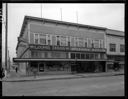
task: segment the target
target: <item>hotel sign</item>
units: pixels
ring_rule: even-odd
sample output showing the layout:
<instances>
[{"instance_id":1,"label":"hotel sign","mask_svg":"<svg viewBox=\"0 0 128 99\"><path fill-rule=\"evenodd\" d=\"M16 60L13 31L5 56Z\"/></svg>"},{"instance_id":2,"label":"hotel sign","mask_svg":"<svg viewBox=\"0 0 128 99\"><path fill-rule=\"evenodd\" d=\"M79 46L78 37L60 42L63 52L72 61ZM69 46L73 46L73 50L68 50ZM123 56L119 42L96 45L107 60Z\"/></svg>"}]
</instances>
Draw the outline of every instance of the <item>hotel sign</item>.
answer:
<instances>
[{"instance_id":1,"label":"hotel sign","mask_svg":"<svg viewBox=\"0 0 128 99\"><path fill-rule=\"evenodd\" d=\"M86 51L99 52L105 52L106 50L107 49L99 48L89 48L79 47L75 47L61 46L56 46L42 45L29 45L30 49L40 50L44 50L55 51L84 51L82 52Z\"/></svg>"}]
</instances>

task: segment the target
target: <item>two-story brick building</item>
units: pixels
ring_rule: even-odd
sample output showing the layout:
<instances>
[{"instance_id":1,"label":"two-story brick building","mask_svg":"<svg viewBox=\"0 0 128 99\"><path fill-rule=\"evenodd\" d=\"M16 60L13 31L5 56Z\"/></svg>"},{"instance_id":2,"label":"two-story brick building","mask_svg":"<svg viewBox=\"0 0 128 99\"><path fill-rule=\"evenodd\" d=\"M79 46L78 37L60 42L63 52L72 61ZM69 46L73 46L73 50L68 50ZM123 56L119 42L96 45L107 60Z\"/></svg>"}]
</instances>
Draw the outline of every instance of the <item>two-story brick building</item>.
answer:
<instances>
[{"instance_id":1,"label":"two-story brick building","mask_svg":"<svg viewBox=\"0 0 128 99\"><path fill-rule=\"evenodd\" d=\"M13 58L15 62L19 62L19 68L23 73L27 73L32 74L32 69L35 68L37 69L38 73L58 72L62 73L81 72L102 72L106 71L106 51L104 43L105 34L106 28L91 26L86 25L67 22L57 21L58 20L44 19L35 17L25 16L20 35L18 38L18 42L16 50L17 54L17 58Z\"/></svg>"}]
</instances>

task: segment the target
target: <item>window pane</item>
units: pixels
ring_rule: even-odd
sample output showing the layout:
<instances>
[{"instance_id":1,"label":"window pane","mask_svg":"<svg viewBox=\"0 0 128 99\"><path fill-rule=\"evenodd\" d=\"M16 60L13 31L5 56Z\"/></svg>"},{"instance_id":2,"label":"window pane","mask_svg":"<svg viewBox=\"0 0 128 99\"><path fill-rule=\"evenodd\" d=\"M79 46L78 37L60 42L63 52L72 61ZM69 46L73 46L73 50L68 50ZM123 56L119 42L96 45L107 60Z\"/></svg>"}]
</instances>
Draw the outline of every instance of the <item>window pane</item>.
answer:
<instances>
[{"instance_id":1,"label":"window pane","mask_svg":"<svg viewBox=\"0 0 128 99\"><path fill-rule=\"evenodd\" d=\"M57 43L56 36L54 35L52 35L52 45L57 45Z\"/></svg>"},{"instance_id":2,"label":"window pane","mask_svg":"<svg viewBox=\"0 0 128 99\"><path fill-rule=\"evenodd\" d=\"M81 54L81 59L85 59L85 54Z\"/></svg>"},{"instance_id":3,"label":"window pane","mask_svg":"<svg viewBox=\"0 0 128 99\"><path fill-rule=\"evenodd\" d=\"M36 44L40 43L39 42L38 34L35 34L34 37L34 43Z\"/></svg>"},{"instance_id":4,"label":"window pane","mask_svg":"<svg viewBox=\"0 0 128 99\"><path fill-rule=\"evenodd\" d=\"M84 42L83 38L78 38L79 46L80 47L84 47Z\"/></svg>"},{"instance_id":5,"label":"window pane","mask_svg":"<svg viewBox=\"0 0 128 99\"><path fill-rule=\"evenodd\" d=\"M99 48L99 40L94 40L94 48Z\"/></svg>"},{"instance_id":6,"label":"window pane","mask_svg":"<svg viewBox=\"0 0 128 99\"><path fill-rule=\"evenodd\" d=\"M47 45L51 45L51 35L47 34Z\"/></svg>"},{"instance_id":7,"label":"window pane","mask_svg":"<svg viewBox=\"0 0 128 99\"><path fill-rule=\"evenodd\" d=\"M116 50L116 44L110 44L110 50L111 52L115 52Z\"/></svg>"},{"instance_id":8,"label":"window pane","mask_svg":"<svg viewBox=\"0 0 128 99\"><path fill-rule=\"evenodd\" d=\"M61 36L61 46L66 46L66 37L65 36Z\"/></svg>"},{"instance_id":9,"label":"window pane","mask_svg":"<svg viewBox=\"0 0 128 99\"><path fill-rule=\"evenodd\" d=\"M75 59L75 53L71 53L71 59Z\"/></svg>"},{"instance_id":10,"label":"window pane","mask_svg":"<svg viewBox=\"0 0 128 99\"><path fill-rule=\"evenodd\" d=\"M125 47L122 43L120 46L120 52L125 52Z\"/></svg>"},{"instance_id":11,"label":"window pane","mask_svg":"<svg viewBox=\"0 0 128 99\"><path fill-rule=\"evenodd\" d=\"M84 47L88 48L87 47L87 39L84 39Z\"/></svg>"},{"instance_id":12,"label":"window pane","mask_svg":"<svg viewBox=\"0 0 128 99\"><path fill-rule=\"evenodd\" d=\"M42 34L39 35L40 40L40 44L45 45L46 45L46 35Z\"/></svg>"},{"instance_id":13,"label":"window pane","mask_svg":"<svg viewBox=\"0 0 128 99\"><path fill-rule=\"evenodd\" d=\"M57 41L57 45L60 46L60 36L56 36Z\"/></svg>"},{"instance_id":14,"label":"window pane","mask_svg":"<svg viewBox=\"0 0 128 99\"><path fill-rule=\"evenodd\" d=\"M76 53L76 58L79 59L80 59L80 53Z\"/></svg>"},{"instance_id":15,"label":"window pane","mask_svg":"<svg viewBox=\"0 0 128 99\"><path fill-rule=\"evenodd\" d=\"M89 59L89 54L86 54L86 59Z\"/></svg>"},{"instance_id":16,"label":"window pane","mask_svg":"<svg viewBox=\"0 0 128 99\"><path fill-rule=\"evenodd\" d=\"M74 37L71 37L71 46L75 46L75 41Z\"/></svg>"},{"instance_id":17,"label":"window pane","mask_svg":"<svg viewBox=\"0 0 128 99\"><path fill-rule=\"evenodd\" d=\"M92 41L89 37L88 39L88 47L91 48L92 46Z\"/></svg>"}]
</instances>

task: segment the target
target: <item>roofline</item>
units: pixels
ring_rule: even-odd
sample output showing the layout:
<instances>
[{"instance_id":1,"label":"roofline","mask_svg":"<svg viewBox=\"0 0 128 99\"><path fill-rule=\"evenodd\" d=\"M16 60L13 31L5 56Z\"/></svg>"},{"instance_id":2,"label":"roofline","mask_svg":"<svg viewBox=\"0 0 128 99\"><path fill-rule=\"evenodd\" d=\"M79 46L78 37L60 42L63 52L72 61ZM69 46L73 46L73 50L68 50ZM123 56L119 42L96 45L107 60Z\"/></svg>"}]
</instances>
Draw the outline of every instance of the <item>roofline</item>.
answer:
<instances>
[{"instance_id":1,"label":"roofline","mask_svg":"<svg viewBox=\"0 0 128 99\"><path fill-rule=\"evenodd\" d=\"M124 31L112 29L106 29L109 30L120 32L123 32L124 34Z\"/></svg>"},{"instance_id":2,"label":"roofline","mask_svg":"<svg viewBox=\"0 0 128 99\"><path fill-rule=\"evenodd\" d=\"M25 16L25 18L36 20L44 21L57 23L69 25L80 26L84 27L97 29L102 30L106 30L108 28L95 26L81 24L76 23L68 22L57 20L49 19L36 17L30 16Z\"/></svg>"},{"instance_id":3,"label":"roofline","mask_svg":"<svg viewBox=\"0 0 128 99\"><path fill-rule=\"evenodd\" d=\"M105 34L108 35L121 37L124 37L124 35L113 34L107 33Z\"/></svg>"}]
</instances>

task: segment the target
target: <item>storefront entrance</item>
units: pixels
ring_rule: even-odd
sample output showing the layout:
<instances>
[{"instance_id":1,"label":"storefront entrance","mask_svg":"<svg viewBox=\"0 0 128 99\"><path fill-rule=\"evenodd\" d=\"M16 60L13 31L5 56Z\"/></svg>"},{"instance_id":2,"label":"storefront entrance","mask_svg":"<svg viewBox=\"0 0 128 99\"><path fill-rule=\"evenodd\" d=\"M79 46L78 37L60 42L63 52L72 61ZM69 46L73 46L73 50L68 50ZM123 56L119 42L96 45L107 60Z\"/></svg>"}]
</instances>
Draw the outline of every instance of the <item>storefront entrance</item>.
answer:
<instances>
[{"instance_id":1,"label":"storefront entrance","mask_svg":"<svg viewBox=\"0 0 128 99\"><path fill-rule=\"evenodd\" d=\"M44 63L40 63L38 64L39 72L44 72Z\"/></svg>"}]
</instances>

